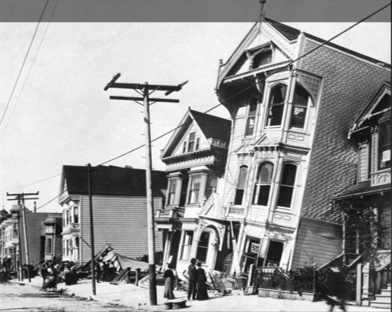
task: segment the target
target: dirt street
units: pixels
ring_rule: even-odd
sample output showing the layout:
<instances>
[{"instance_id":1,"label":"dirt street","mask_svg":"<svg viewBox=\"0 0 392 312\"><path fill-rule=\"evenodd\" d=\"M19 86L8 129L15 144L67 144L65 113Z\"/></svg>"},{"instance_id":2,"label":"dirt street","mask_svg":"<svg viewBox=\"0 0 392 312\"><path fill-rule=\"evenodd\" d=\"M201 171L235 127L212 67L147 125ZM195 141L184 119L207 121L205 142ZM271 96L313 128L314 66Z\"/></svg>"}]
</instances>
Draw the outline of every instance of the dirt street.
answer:
<instances>
[{"instance_id":1,"label":"dirt street","mask_svg":"<svg viewBox=\"0 0 392 312\"><path fill-rule=\"evenodd\" d=\"M38 290L40 289L27 283L6 283L4 284L0 284L0 311L27 311L31 312L42 311L65 312L72 311L98 312L110 311L114 312L119 311L135 311L128 307L123 307L112 304L104 303L75 296L71 297L65 294L61 294L52 291L44 292Z\"/></svg>"}]
</instances>

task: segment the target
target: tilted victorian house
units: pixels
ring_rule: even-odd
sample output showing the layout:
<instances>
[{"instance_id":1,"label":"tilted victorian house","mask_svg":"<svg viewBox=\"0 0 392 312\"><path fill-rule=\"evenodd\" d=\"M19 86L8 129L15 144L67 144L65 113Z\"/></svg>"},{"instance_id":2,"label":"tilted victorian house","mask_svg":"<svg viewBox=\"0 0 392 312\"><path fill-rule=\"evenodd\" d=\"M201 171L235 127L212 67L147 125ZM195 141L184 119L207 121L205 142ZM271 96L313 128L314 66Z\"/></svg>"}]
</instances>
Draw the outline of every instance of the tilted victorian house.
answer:
<instances>
[{"instance_id":1,"label":"tilted victorian house","mask_svg":"<svg viewBox=\"0 0 392 312\"><path fill-rule=\"evenodd\" d=\"M353 184L356 177L356 149L347 140L348 130L383 81L390 79L390 65L381 62L272 20L266 18L255 24L226 62L220 64L216 88L219 101L229 112L232 120L229 141L225 143L228 153L224 173L220 174L216 191L204 200L199 199L191 206L195 185L191 178L183 190L187 195L184 210L173 209L167 204L157 217L158 227L165 220L168 233L178 238L173 246L173 240L167 240L168 256L172 255L184 269L184 261L192 257L201 259L209 269L230 272L247 272L252 264L258 266L278 266L286 270L314 264L322 265L342 253L342 225L341 214L332 209L331 201L334 196ZM167 145L178 150L163 154L162 159L168 166L168 172L185 161L196 162L193 154L186 154L186 144L178 141L173 145ZM195 139L188 134L188 143ZM187 137L183 132L182 141Z\"/></svg>"}]
</instances>

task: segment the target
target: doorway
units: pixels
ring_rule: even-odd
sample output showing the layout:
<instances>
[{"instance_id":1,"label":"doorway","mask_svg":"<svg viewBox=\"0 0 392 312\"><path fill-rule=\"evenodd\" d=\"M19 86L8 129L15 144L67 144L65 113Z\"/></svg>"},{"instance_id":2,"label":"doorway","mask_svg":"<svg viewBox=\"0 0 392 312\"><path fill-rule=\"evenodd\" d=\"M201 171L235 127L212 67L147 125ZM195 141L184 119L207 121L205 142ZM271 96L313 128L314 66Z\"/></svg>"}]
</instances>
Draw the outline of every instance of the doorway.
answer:
<instances>
[{"instance_id":1,"label":"doorway","mask_svg":"<svg viewBox=\"0 0 392 312\"><path fill-rule=\"evenodd\" d=\"M280 242L272 241L270 241L268 253L266 260L265 266L270 267L279 267L283 251L284 244Z\"/></svg>"}]
</instances>

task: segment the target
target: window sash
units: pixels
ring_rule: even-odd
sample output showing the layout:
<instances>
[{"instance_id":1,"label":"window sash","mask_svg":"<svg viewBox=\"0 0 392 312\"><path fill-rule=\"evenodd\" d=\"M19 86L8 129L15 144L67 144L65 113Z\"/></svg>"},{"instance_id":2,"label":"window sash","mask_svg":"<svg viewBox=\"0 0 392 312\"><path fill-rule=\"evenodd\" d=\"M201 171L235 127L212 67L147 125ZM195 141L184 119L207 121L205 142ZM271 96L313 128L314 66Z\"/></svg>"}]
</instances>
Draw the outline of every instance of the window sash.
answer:
<instances>
[{"instance_id":1,"label":"window sash","mask_svg":"<svg viewBox=\"0 0 392 312\"><path fill-rule=\"evenodd\" d=\"M199 199L201 183L201 175L196 175L191 177L191 180L189 194L188 204L195 204L199 203Z\"/></svg>"},{"instance_id":2,"label":"window sash","mask_svg":"<svg viewBox=\"0 0 392 312\"><path fill-rule=\"evenodd\" d=\"M391 154L391 126L390 122L385 122L381 124L380 123L378 134L378 169L383 169L387 168L391 166L390 162Z\"/></svg>"},{"instance_id":3,"label":"window sash","mask_svg":"<svg viewBox=\"0 0 392 312\"><path fill-rule=\"evenodd\" d=\"M287 86L285 85L277 85L271 89L270 97L268 107L268 113L269 111L267 125L270 126L280 126L282 122L284 108L285 98L286 100Z\"/></svg>"}]
</instances>

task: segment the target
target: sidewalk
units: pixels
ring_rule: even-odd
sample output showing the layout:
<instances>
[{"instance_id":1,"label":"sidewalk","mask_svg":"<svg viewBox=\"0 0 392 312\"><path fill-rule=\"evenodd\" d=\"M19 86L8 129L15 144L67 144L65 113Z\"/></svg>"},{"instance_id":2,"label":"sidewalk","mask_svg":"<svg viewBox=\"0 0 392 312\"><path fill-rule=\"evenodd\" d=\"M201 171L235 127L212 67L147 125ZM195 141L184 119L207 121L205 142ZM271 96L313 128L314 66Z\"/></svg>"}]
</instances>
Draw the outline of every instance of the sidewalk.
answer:
<instances>
[{"instance_id":1,"label":"sidewalk","mask_svg":"<svg viewBox=\"0 0 392 312\"><path fill-rule=\"evenodd\" d=\"M294 312L311 311L328 311L329 308L324 301L315 302L266 298L262 298L255 295L244 295L239 291L234 291L233 294L226 296L221 296L216 292L209 292L210 299L205 301L187 301L185 311L264 311L268 312L279 311L290 311ZM155 311L164 310L163 286L157 286L157 306L150 306L149 301L149 289L144 288L129 284L113 285L108 282L96 283L96 296L92 296L92 285L91 280L79 280L78 284L66 286L65 283L59 283L57 287L58 290L64 289L68 295L74 294L75 296L91 298L100 302L107 303L114 305L121 305L133 308L139 310L146 310ZM349 305L347 311L365 312L376 311L381 312L384 310L375 308L353 306ZM31 285L40 288L42 285L42 277L36 277L31 280ZM177 299L187 299L187 294L183 291L173 291ZM29 284L28 280L24 280L23 283ZM335 307L335 311L340 311L338 307ZM13 283L19 283L15 279Z\"/></svg>"}]
</instances>

